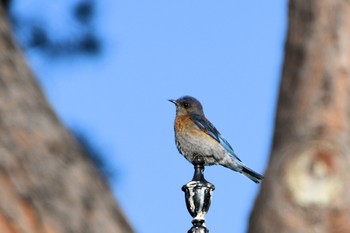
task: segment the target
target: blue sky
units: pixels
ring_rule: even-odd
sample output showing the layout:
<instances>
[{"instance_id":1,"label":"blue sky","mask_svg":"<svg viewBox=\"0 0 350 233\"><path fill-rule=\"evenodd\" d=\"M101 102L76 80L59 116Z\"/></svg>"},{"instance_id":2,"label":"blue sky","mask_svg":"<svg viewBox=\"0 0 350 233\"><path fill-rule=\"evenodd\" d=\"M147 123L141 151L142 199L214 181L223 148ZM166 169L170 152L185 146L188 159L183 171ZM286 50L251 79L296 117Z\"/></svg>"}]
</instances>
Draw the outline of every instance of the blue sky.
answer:
<instances>
[{"instance_id":1,"label":"blue sky","mask_svg":"<svg viewBox=\"0 0 350 233\"><path fill-rule=\"evenodd\" d=\"M172 232L186 232L191 226L191 218L186 209L181 186L192 179L193 167L178 152L174 143L173 124L176 108L166 100L190 94L202 102L207 117L227 139L245 164L263 174L267 164L273 130L274 114L283 59L283 52L286 29L287 1L261 1L157 0L141 1L137 0L119 1L96 1L97 7L94 27L103 44L103 52L98 57L75 57L64 59L52 59L34 51L27 53L28 62L39 80L50 103L66 127L75 127L84 132L101 152L105 161L118 175L109 182L118 201L138 233L158 233L170 228ZM259 187L248 179L225 168L215 166L206 168L205 178L216 186L206 224L212 232L245 232L249 215ZM67 14L65 7L75 1L48 2L43 0L17 0L13 10L23 15L30 14L43 19L55 33L71 31L65 20Z\"/></svg>"}]
</instances>

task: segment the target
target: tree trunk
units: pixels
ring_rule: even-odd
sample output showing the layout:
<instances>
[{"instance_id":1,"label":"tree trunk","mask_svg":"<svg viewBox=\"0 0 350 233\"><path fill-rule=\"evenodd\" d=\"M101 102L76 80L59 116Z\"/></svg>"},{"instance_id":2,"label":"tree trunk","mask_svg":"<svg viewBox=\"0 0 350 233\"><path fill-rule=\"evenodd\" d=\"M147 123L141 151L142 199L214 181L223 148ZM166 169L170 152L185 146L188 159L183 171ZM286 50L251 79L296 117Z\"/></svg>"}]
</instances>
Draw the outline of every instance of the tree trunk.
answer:
<instances>
[{"instance_id":1,"label":"tree trunk","mask_svg":"<svg viewBox=\"0 0 350 233\"><path fill-rule=\"evenodd\" d=\"M289 4L289 26L285 52L285 60L280 89L273 145L267 172L250 219L249 233L350 233L350 96L350 0L291 0Z\"/></svg>"},{"instance_id":2,"label":"tree trunk","mask_svg":"<svg viewBox=\"0 0 350 233\"><path fill-rule=\"evenodd\" d=\"M98 233L129 233L133 232L105 183L101 178L98 171L91 163L80 147L62 126L51 110L37 84L33 78L21 54L12 40L9 28L2 5L0 3L0 233L56 233L60 232L75 233Z\"/></svg>"}]
</instances>

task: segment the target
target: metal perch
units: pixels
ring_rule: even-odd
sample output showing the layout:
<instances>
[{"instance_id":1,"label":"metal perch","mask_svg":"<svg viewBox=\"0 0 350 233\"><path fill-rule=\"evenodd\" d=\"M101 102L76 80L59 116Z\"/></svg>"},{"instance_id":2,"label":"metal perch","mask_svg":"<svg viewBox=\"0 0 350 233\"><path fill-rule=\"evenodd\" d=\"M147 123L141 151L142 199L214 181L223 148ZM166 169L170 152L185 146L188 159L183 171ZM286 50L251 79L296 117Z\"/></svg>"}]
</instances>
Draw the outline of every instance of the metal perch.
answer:
<instances>
[{"instance_id":1,"label":"metal perch","mask_svg":"<svg viewBox=\"0 0 350 233\"><path fill-rule=\"evenodd\" d=\"M192 222L193 226L187 233L209 233L209 231L205 225L205 216L209 209L211 203L211 199L212 193L215 189L215 186L209 182L205 180L204 175L204 160L201 156L197 156L193 162L194 168L194 175L192 180L181 188L185 193L186 206L190 214L193 218Z\"/></svg>"}]
</instances>

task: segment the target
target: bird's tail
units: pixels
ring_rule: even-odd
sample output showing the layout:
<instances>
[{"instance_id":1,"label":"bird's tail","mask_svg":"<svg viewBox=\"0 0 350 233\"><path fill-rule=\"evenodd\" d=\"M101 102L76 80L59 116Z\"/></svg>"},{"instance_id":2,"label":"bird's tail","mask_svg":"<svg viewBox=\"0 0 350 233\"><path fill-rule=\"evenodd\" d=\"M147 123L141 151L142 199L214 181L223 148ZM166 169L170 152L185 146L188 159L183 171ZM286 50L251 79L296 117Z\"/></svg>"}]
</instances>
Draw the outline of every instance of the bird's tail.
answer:
<instances>
[{"instance_id":1,"label":"bird's tail","mask_svg":"<svg viewBox=\"0 0 350 233\"><path fill-rule=\"evenodd\" d=\"M243 165L242 170L242 174L249 178L250 179L254 182L256 183L260 183L261 181L264 177L258 173Z\"/></svg>"}]
</instances>

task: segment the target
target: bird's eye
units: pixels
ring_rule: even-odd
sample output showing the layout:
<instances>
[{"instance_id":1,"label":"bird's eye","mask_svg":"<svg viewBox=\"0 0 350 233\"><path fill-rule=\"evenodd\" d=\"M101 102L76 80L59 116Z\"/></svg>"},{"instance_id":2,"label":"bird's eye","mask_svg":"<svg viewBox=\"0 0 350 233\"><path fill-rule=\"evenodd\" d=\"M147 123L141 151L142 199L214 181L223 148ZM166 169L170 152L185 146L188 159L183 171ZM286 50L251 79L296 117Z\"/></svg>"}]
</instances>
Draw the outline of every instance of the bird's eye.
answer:
<instances>
[{"instance_id":1,"label":"bird's eye","mask_svg":"<svg viewBox=\"0 0 350 233\"><path fill-rule=\"evenodd\" d=\"M183 104L184 108L188 108L189 106L189 104L187 103L185 103Z\"/></svg>"}]
</instances>

